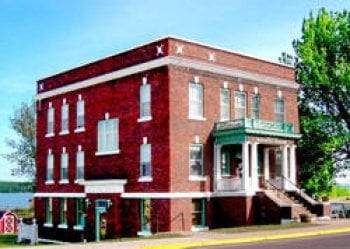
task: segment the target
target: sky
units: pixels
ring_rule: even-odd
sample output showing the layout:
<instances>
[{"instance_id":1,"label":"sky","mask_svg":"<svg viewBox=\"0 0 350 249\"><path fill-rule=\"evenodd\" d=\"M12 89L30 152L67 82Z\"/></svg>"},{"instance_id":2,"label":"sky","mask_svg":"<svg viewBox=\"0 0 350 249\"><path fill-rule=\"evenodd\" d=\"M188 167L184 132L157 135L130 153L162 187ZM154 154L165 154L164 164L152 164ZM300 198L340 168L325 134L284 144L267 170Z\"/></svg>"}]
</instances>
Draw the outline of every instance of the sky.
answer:
<instances>
[{"instance_id":1,"label":"sky","mask_svg":"<svg viewBox=\"0 0 350 249\"><path fill-rule=\"evenodd\" d=\"M328 10L339 11L350 7L350 0L332 0L326 1L304 0L199 0L17 0L0 0L0 155L11 151L4 142L8 138L18 138L10 128L9 118L21 102L31 102L36 93L36 81L47 76L105 57L168 35L172 35L194 40L276 62L282 51L292 53L292 41L300 37L303 18L308 17L311 11L316 14L319 8L324 7ZM25 180L25 178L11 176L10 169L14 166L0 156L0 180Z\"/></svg>"}]
</instances>

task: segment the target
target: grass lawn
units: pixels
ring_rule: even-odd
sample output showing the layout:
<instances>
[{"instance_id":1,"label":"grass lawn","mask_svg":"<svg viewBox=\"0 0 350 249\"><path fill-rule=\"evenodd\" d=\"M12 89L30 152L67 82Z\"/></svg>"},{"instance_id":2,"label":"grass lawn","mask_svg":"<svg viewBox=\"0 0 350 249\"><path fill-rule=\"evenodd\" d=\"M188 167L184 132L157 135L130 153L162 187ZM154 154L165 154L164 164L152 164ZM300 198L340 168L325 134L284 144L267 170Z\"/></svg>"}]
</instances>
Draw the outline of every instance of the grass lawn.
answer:
<instances>
[{"instance_id":1,"label":"grass lawn","mask_svg":"<svg viewBox=\"0 0 350 249\"><path fill-rule=\"evenodd\" d=\"M16 242L17 238L17 235L13 234L0 234L0 247L19 246L18 245Z\"/></svg>"},{"instance_id":2,"label":"grass lawn","mask_svg":"<svg viewBox=\"0 0 350 249\"><path fill-rule=\"evenodd\" d=\"M318 225L307 223L303 223L296 222L287 224L262 225L256 225L239 227L225 228L211 229L210 232L227 233L247 232L259 231L274 230L287 229L292 228L305 227L312 226L316 226Z\"/></svg>"}]
</instances>

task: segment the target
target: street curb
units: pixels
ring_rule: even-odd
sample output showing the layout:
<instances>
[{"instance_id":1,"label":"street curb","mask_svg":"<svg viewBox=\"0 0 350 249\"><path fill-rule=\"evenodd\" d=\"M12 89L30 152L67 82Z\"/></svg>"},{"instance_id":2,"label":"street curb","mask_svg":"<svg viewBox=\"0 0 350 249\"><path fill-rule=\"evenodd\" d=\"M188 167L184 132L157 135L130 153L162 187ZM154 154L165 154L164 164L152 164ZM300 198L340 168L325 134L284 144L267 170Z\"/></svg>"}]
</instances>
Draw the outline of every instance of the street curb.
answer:
<instances>
[{"instance_id":1,"label":"street curb","mask_svg":"<svg viewBox=\"0 0 350 249\"><path fill-rule=\"evenodd\" d=\"M141 249L182 249L192 247L215 246L231 244L236 244L256 242L273 240L288 239L314 236L321 235L328 235L333 234L350 232L350 226L349 228L329 229L314 231L299 232L293 233L288 233L272 235L259 236L242 238L229 239L215 240L202 241L188 242L169 244L157 245L150 245L138 247Z\"/></svg>"}]
</instances>

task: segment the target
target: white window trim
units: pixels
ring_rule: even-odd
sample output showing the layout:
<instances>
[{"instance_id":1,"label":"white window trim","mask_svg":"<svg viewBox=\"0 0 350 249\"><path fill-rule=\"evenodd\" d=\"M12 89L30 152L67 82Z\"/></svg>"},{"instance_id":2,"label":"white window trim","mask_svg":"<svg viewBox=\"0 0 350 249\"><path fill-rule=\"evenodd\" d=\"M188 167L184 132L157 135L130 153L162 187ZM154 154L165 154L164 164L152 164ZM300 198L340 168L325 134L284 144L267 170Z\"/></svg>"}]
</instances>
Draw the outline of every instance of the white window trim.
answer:
<instances>
[{"instance_id":1,"label":"white window trim","mask_svg":"<svg viewBox=\"0 0 350 249\"><path fill-rule=\"evenodd\" d=\"M46 185L50 185L54 184L54 180L46 180L45 183Z\"/></svg>"},{"instance_id":2,"label":"white window trim","mask_svg":"<svg viewBox=\"0 0 350 249\"><path fill-rule=\"evenodd\" d=\"M191 229L192 232L196 232L207 231L209 230L209 227L205 226L205 227L192 226Z\"/></svg>"},{"instance_id":3,"label":"white window trim","mask_svg":"<svg viewBox=\"0 0 350 249\"><path fill-rule=\"evenodd\" d=\"M190 144L188 148L189 148L189 152L188 150L189 156L188 160L189 172L189 180L194 181L204 181L206 180L206 176L204 174L204 144L194 143L192 144ZM201 157L202 165L202 175L191 175L191 149L190 151L191 146L200 146L202 149L202 159Z\"/></svg>"},{"instance_id":4,"label":"white window trim","mask_svg":"<svg viewBox=\"0 0 350 249\"><path fill-rule=\"evenodd\" d=\"M116 150L114 151L110 151L96 152L95 153L96 156L104 156L109 155L120 154L120 150Z\"/></svg>"},{"instance_id":5,"label":"white window trim","mask_svg":"<svg viewBox=\"0 0 350 249\"><path fill-rule=\"evenodd\" d=\"M74 225L73 228L74 230L78 230L79 231L84 230L84 226L80 225Z\"/></svg>"},{"instance_id":6,"label":"white window trim","mask_svg":"<svg viewBox=\"0 0 350 249\"><path fill-rule=\"evenodd\" d=\"M220 120L221 122L225 121L229 121L231 118L231 97L230 90L227 88L220 88ZM222 107L224 106L223 103L222 95L222 91L227 91L228 93L228 117L229 115L228 119L224 118L222 118Z\"/></svg>"},{"instance_id":7,"label":"white window trim","mask_svg":"<svg viewBox=\"0 0 350 249\"><path fill-rule=\"evenodd\" d=\"M68 184L69 182L69 180L67 179L61 179L59 182L59 184Z\"/></svg>"},{"instance_id":8,"label":"white window trim","mask_svg":"<svg viewBox=\"0 0 350 249\"><path fill-rule=\"evenodd\" d=\"M207 179L207 177L205 176L200 176L190 175L189 177L189 181L206 181Z\"/></svg>"},{"instance_id":9,"label":"white window trim","mask_svg":"<svg viewBox=\"0 0 350 249\"><path fill-rule=\"evenodd\" d=\"M80 128L76 128L74 131L74 133L78 133L85 132L85 127L78 127Z\"/></svg>"},{"instance_id":10,"label":"white window trim","mask_svg":"<svg viewBox=\"0 0 350 249\"><path fill-rule=\"evenodd\" d=\"M138 117L137 122L144 122L151 121L152 120L152 116L147 116L139 118Z\"/></svg>"},{"instance_id":11,"label":"white window trim","mask_svg":"<svg viewBox=\"0 0 350 249\"><path fill-rule=\"evenodd\" d=\"M204 107L205 98L204 85L199 82L195 82L199 80L195 80L194 82L189 82L188 85L188 118L192 120L197 120L204 121L206 120L205 115L205 105ZM193 84L194 85L200 85L202 90L202 103L201 101L202 107L202 115L193 115L191 112L191 100L190 91L191 87L189 87Z\"/></svg>"},{"instance_id":12,"label":"white window trim","mask_svg":"<svg viewBox=\"0 0 350 249\"><path fill-rule=\"evenodd\" d=\"M149 231L138 231L137 234L139 236L150 236L153 234Z\"/></svg>"},{"instance_id":13,"label":"white window trim","mask_svg":"<svg viewBox=\"0 0 350 249\"><path fill-rule=\"evenodd\" d=\"M64 229L68 229L68 225L66 224L58 224L58 228Z\"/></svg>"},{"instance_id":14,"label":"white window trim","mask_svg":"<svg viewBox=\"0 0 350 249\"><path fill-rule=\"evenodd\" d=\"M201 116L196 116L190 115L189 114L188 119L193 120L202 121L206 121L207 119L205 117Z\"/></svg>"},{"instance_id":15,"label":"white window trim","mask_svg":"<svg viewBox=\"0 0 350 249\"><path fill-rule=\"evenodd\" d=\"M62 130L64 131L60 131L59 134L60 135L65 135L69 134L69 130Z\"/></svg>"},{"instance_id":16,"label":"white window trim","mask_svg":"<svg viewBox=\"0 0 350 249\"><path fill-rule=\"evenodd\" d=\"M43 226L46 227L53 227L53 224L51 223L44 223Z\"/></svg>"},{"instance_id":17,"label":"white window trim","mask_svg":"<svg viewBox=\"0 0 350 249\"><path fill-rule=\"evenodd\" d=\"M138 182L152 182L153 180L154 179L150 176L142 176L138 178Z\"/></svg>"},{"instance_id":18,"label":"white window trim","mask_svg":"<svg viewBox=\"0 0 350 249\"><path fill-rule=\"evenodd\" d=\"M47 138L56 136L55 135L55 133L49 133L45 134L46 139Z\"/></svg>"}]
</instances>

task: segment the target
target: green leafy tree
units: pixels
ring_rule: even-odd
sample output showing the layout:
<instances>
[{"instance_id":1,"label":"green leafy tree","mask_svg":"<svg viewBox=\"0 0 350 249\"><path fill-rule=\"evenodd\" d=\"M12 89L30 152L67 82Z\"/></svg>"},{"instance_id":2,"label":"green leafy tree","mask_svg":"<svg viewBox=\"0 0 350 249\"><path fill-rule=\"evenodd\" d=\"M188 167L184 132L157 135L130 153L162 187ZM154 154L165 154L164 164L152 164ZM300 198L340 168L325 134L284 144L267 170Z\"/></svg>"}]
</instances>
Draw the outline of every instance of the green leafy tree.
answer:
<instances>
[{"instance_id":1,"label":"green leafy tree","mask_svg":"<svg viewBox=\"0 0 350 249\"><path fill-rule=\"evenodd\" d=\"M302 184L310 193L323 194L329 193L334 175L347 163L350 157L350 40L350 13L345 10L341 12L328 12L323 8L318 11L317 17L312 14L303 21L301 38L294 41L293 44L297 57L295 61L297 82L301 85L299 96L299 102L302 138L299 145L300 150L301 176ZM282 54L281 60L290 58Z\"/></svg>"},{"instance_id":2,"label":"green leafy tree","mask_svg":"<svg viewBox=\"0 0 350 249\"><path fill-rule=\"evenodd\" d=\"M13 151L2 156L8 160L8 161L17 165L12 170L12 174L15 175L26 176L34 180L35 174L35 166L36 144L36 110L34 102L31 104L23 103L14 111L13 116L10 117L10 127L17 133L18 137L17 139L12 138L6 140L6 144L14 150Z\"/></svg>"}]
</instances>

